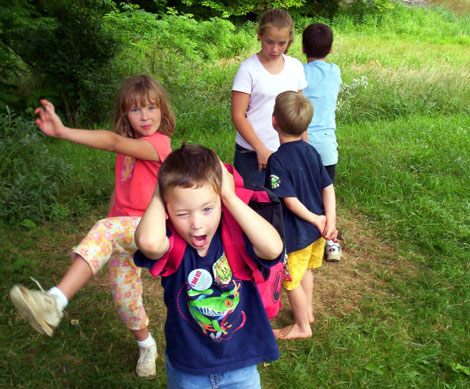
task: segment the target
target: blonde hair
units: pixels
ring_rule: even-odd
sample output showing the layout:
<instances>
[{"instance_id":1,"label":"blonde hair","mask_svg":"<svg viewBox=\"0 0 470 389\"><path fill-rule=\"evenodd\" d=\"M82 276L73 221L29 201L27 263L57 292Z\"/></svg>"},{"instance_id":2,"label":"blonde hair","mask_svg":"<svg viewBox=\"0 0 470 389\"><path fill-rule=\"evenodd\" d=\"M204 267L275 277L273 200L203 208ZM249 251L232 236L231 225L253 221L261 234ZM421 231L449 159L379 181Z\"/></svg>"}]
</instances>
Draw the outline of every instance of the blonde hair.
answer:
<instances>
[{"instance_id":1,"label":"blonde hair","mask_svg":"<svg viewBox=\"0 0 470 389\"><path fill-rule=\"evenodd\" d=\"M275 9L271 9L264 13L259 22L257 33L259 36L263 36L266 31L269 27L275 27L281 29L288 29L289 39L287 44L286 53L292 43L294 39L294 27L293 20L291 16L286 10L277 8Z\"/></svg>"},{"instance_id":2,"label":"blonde hair","mask_svg":"<svg viewBox=\"0 0 470 389\"><path fill-rule=\"evenodd\" d=\"M273 115L276 119L279 131L287 135L296 136L300 136L307 128L313 117L313 107L309 99L294 91L286 91L281 93L276 97Z\"/></svg>"},{"instance_id":3,"label":"blonde hair","mask_svg":"<svg viewBox=\"0 0 470 389\"><path fill-rule=\"evenodd\" d=\"M162 134L169 136L173 134L176 124L175 116L170 104L169 98L164 88L156 79L149 75L136 75L125 80L119 90L113 124L113 128L116 133L131 138L136 138L136 134L129 121L127 116L129 109L137 105L144 106L149 103L157 106L161 112L161 124L157 131Z\"/></svg>"}]
</instances>

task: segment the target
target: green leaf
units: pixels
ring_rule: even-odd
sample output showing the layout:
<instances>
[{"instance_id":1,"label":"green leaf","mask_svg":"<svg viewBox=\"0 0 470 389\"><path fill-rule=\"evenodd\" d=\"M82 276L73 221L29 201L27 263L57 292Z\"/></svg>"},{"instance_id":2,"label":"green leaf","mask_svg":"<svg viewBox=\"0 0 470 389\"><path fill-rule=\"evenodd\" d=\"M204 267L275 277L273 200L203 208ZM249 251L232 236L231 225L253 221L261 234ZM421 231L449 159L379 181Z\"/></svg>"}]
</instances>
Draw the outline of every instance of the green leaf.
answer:
<instances>
[{"instance_id":1,"label":"green leaf","mask_svg":"<svg viewBox=\"0 0 470 389\"><path fill-rule=\"evenodd\" d=\"M382 375L384 374L383 367L375 364L369 364L366 366L366 370L377 374Z\"/></svg>"},{"instance_id":2,"label":"green leaf","mask_svg":"<svg viewBox=\"0 0 470 389\"><path fill-rule=\"evenodd\" d=\"M33 221L29 219L23 219L22 223L20 224L23 226L29 228L33 228L37 227L37 224Z\"/></svg>"},{"instance_id":3,"label":"green leaf","mask_svg":"<svg viewBox=\"0 0 470 389\"><path fill-rule=\"evenodd\" d=\"M470 376L470 367L461 365L462 364L456 363L451 363L450 365L453 371L459 373L463 373L468 376Z\"/></svg>"}]
</instances>

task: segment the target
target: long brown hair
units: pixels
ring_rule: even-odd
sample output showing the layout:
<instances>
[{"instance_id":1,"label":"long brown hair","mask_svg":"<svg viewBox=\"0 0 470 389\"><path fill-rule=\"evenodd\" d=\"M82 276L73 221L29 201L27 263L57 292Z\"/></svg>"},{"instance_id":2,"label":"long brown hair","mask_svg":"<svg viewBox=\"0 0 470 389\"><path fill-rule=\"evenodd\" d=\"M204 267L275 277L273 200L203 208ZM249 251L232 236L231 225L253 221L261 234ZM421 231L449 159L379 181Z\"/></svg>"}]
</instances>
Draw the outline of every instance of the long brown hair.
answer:
<instances>
[{"instance_id":1,"label":"long brown hair","mask_svg":"<svg viewBox=\"0 0 470 389\"><path fill-rule=\"evenodd\" d=\"M127 116L129 109L137 105L144 106L149 103L157 106L161 112L161 124L157 131L162 134L169 136L173 134L176 124L175 116L170 104L169 98L164 88L156 79L149 75L136 75L124 81L119 91L113 123L113 128L116 133L131 138L136 138L135 132L130 123Z\"/></svg>"}]
</instances>

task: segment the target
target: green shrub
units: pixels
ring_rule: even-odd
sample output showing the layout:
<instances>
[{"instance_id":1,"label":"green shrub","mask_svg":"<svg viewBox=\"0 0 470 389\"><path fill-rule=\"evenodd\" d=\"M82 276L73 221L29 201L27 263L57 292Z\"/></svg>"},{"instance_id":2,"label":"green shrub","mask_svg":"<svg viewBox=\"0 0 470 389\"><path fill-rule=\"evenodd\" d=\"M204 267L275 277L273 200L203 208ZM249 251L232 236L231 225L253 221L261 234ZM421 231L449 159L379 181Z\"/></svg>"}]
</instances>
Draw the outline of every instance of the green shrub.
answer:
<instances>
[{"instance_id":1,"label":"green shrub","mask_svg":"<svg viewBox=\"0 0 470 389\"><path fill-rule=\"evenodd\" d=\"M58 197L64 185L71 180L71 166L63 161L52 156L45 143L45 138L36 130L33 122L15 114L7 110L6 114L0 114L0 126L3 130L0 134L0 152L3 157L0 164L0 175L2 184L0 188L0 218L9 222L18 223L25 219L36 221L57 217Z\"/></svg>"},{"instance_id":2,"label":"green shrub","mask_svg":"<svg viewBox=\"0 0 470 389\"><path fill-rule=\"evenodd\" d=\"M134 6L128 6L120 11L116 10L105 17L105 22L109 30L113 32L122 45L122 49L118 61L125 62L117 66L129 66L126 74L132 69L145 67L147 60L159 51L170 53L174 56L180 56L179 62L200 60L205 61L211 61L221 58L229 58L237 55L245 48L248 37L248 33L245 28L236 28L230 21L217 18L198 22L191 14L179 14L173 11L161 16L144 11ZM131 74L135 74L137 70L133 70Z\"/></svg>"},{"instance_id":3,"label":"green shrub","mask_svg":"<svg viewBox=\"0 0 470 389\"><path fill-rule=\"evenodd\" d=\"M107 0L49 0L45 2L15 1L0 9L0 29L2 36L0 47L0 60L5 56L8 61L7 66L15 66L8 72L4 71L4 66L0 66L0 73L10 77L19 88L18 93L24 99L23 104L27 105L26 96L31 94L31 87L42 96L53 100L59 110L64 112L70 124L99 122L103 120L102 111L109 111L111 98L115 90L113 70L109 65L117 49L117 42L112 33L107 30L103 23L103 15L111 9L111 2Z\"/></svg>"},{"instance_id":4,"label":"green shrub","mask_svg":"<svg viewBox=\"0 0 470 389\"><path fill-rule=\"evenodd\" d=\"M206 0L202 2L191 0L182 0L180 5L178 2L171 2L173 6L185 13L192 13L196 14L201 18L207 18L212 16L216 16L226 18L233 16L237 16L246 15L250 13L259 13L271 8L283 8L287 9L300 7L307 3L307 0L276 0L272 1L260 0L241 0L237 1L229 0ZM326 0L314 0L315 3L323 2Z\"/></svg>"},{"instance_id":5,"label":"green shrub","mask_svg":"<svg viewBox=\"0 0 470 389\"><path fill-rule=\"evenodd\" d=\"M92 207L101 206L107 202L112 188L112 163L108 158L114 156L109 153L98 153L94 150L45 137L36 127L33 120L14 113L7 108L5 112L0 114L0 152L2 156L0 163L0 221L12 224L61 220L76 215L88 214ZM83 154L88 151L89 157ZM101 156L102 162L96 158Z\"/></svg>"}]
</instances>

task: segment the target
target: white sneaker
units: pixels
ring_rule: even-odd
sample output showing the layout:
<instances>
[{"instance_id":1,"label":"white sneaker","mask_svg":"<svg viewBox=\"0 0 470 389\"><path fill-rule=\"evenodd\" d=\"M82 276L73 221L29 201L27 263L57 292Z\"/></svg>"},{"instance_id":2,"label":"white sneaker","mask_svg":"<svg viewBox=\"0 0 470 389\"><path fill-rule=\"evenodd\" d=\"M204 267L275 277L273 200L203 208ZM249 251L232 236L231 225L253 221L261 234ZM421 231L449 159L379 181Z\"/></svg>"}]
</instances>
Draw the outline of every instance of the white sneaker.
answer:
<instances>
[{"instance_id":1,"label":"white sneaker","mask_svg":"<svg viewBox=\"0 0 470 389\"><path fill-rule=\"evenodd\" d=\"M339 242L336 242L332 240L328 240L326 241L325 250L325 260L329 262L339 262L341 259L341 248Z\"/></svg>"},{"instance_id":2,"label":"white sneaker","mask_svg":"<svg viewBox=\"0 0 470 389\"><path fill-rule=\"evenodd\" d=\"M157 346L155 342L154 344L148 347L139 347L140 352L139 353L139 357L135 371L138 377L143 378L151 378L155 377L156 373L156 365L155 361L158 355L157 350Z\"/></svg>"},{"instance_id":3,"label":"white sneaker","mask_svg":"<svg viewBox=\"0 0 470 389\"><path fill-rule=\"evenodd\" d=\"M59 324L63 316L63 313L59 311L55 297L44 291L39 283L33 279L38 285L41 290L30 290L21 285L15 285L10 290L10 298L22 317L29 321L30 325L37 331L42 334L47 335L52 337L55 329Z\"/></svg>"}]
</instances>

